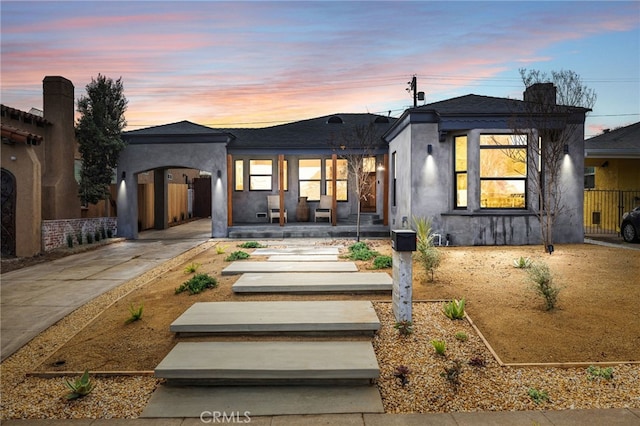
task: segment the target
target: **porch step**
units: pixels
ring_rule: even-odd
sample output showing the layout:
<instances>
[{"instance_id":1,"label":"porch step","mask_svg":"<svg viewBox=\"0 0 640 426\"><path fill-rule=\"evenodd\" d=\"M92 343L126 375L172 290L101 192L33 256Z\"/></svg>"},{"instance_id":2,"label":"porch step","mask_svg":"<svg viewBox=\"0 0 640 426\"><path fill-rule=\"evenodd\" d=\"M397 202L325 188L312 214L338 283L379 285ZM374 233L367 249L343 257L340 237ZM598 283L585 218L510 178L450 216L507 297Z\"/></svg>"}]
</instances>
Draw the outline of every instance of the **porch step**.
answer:
<instances>
[{"instance_id":1,"label":"porch step","mask_svg":"<svg viewBox=\"0 0 640 426\"><path fill-rule=\"evenodd\" d=\"M306 256L315 255L339 255L339 247L293 247L275 248L265 247L263 248L258 248L254 250L253 255L260 256L289 255L302 255Z\"/></svg>"},{"instance_id":2,"label":"porch step","mask_svg":"<svg viewBox=\"0 0 640 426\"><path fill-rule=\"evenodd\" d=\"M234 293L270 293L293 292L358 292L391 291L393 283L391 276L384 272L356 272L334 273L330 272L312 273L245 273L231 286Z\"/></svg>"},{"instance_id":3,"label":"porch step","mask_svg":"<svg viewBox=\"0 0 640 426\"><path fill-rule=\"evenodd\" d=\"M181 342L176 345L155 369L156 377L166 379L171 383L182 384L225 385L240 385L303 384L366 384L379 376L379 368L371 342L365 341L251 341L247 342Z\"/></svg>"},{"instance_id":4,"label":"porch step","mask_svg":"<svg viewBox=\"0 0 640 426\"><path fill-rule=\"evenodd\" d=\"M295 272L356 272L358 269L354 262L317 262L313 261L301 262L283 262L251 261L234 261L220 273L223 275L230 275L250 273L272 273Z\"/></svg>"},{"instance_id":5,"label":"porch step","mask_svg":"<svg viewBox=\"0 0 640 426\"><path fill-rule=\"evenodd\" d=\"M230 239L278 240L290 238L332 238L336 239L347 238L355 238L357 234L356 221L335 226L325 223L289 223L283 227L276 224L257 224L235 225L228 228L228 233ZM390 233L389 227L379 224L366 225L361 223L360 234L360 238L389 238Z\"/></svg>"},{"instance_id":6,"label":"porch step","mask_svg":"<svg viewBox=\"0 0 640 426\"><path fill-rule=\"evenodd\" d=\"M197 302L189 308L170 325L170 331L184 335L195 335L219 333L249 334L282 333L375 333L381 326L371 302L367 301L262 301L258 302Z\"/></svg>"},{"instance_id":7,"label":"porch step","mask_svg":"<svg viewBox=\"0 0 640 426\"><path fill-rule=\"evenodd\" d=\"M272 262L272 261L283 262L310 262L321 261L325 262L338 261L338 255L319 255L315 254L311 255L287 254L281 254L279 255L273 255L268 258L267 261Z\"/></svg>"},{"instance_id":8,"label":"porch step","mask_svg":"<svg viewBox=\"0 0 640 426\"><path fill-rule=\"evenodd\" d=\"M145 418L202 418L206 422L214 422L213 415L217 414L219 422L223 413L227 416L227 422L243 423L247 421L245 414L255 421L258 416L370 413L384 413L384 408L376 386L277 386L189 387L160 385L157 389L140 417Z\"/></svg>"}]
</instances>

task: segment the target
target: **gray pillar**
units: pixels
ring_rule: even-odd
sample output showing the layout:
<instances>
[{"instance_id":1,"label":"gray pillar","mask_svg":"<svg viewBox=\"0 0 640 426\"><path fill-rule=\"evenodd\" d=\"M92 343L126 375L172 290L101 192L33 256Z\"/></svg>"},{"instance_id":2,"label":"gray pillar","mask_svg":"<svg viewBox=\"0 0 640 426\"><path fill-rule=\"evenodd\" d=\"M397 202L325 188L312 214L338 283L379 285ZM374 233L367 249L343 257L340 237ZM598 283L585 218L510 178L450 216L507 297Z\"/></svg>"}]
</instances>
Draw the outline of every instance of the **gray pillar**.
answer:
<instances>
[{"instance_id":1,"label":"gray pillar","mask_svg":"<svg viewBox=\"0 0 640 426\"><path fill-rule=\"evenodd\" d=\"M393 266L392 278L393 282L392 293L392 309L397 322L408 321L412 321L412 253L416 248L416 234L414 230L391 230L393 254L392 258Z\"/></svg>"},{"instance_id":2,"label":"gray pillar","mask_svg":"<svg viewBox=\"0 0 640 426\"><path fill-rule=\"evenodd\" d=\"M167 170L168 169L162 168L154 170L154 229L164 229L168 228L168 193Z\"/></svg>"}]
</instances>

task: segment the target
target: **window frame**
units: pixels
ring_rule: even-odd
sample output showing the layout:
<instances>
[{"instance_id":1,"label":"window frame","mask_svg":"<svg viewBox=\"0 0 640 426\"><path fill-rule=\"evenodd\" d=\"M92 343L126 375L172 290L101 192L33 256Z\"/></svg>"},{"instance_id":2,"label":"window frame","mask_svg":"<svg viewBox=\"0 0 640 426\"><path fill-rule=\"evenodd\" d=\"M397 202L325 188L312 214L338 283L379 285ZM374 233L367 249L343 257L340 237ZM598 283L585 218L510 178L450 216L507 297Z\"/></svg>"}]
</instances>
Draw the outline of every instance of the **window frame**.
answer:
<instances>
[{"instance_id":1,"label":"window frame","mask_svg":"<svg viewBox=\"0 0 640 426\"><path fill-rule=\"evenodd\" d=\"M308 201L317 202L315 201L320 201L320 197L322 194L323 170L323 158L320 157L316 158L298 158L298 195L302 197L302 196L306 196ZM319 177L316 179L302 179L301 176L300 171L302 168L300 163L304 161L318 161L319 163L318 167ZM318 186L318 198L312 198L307 195L302 195L302 182L308 182L313 183L317 182Z\"/></svg>"},{"instance_id":2,"label":"window frame","mask_svg":"<svg viewBox=\"0 0 640 426\"><path fill-rule=\"evenodd\" d=\"M248 175L249 191L272 191L273 187L273 159L249 159L249 171ZM257 162L259 161L270 162L271 173L268 174L264 173L252 173L252 162ZM264 181L269 183L268 188L264 188L254 189L253 186L253 179L254 177L258 178L262 178L269 177L269 179Z\"/></svg>"},{"instance_id":3,"label":"window frame","mask_svg":"<svg viewBox=\"0 0 640 426\"><path fill-rule=\"evenodd\" d=\"M480 133L478 140L478 184L479 206L481 210L525 210L528 205L528 196L529 152L529 139L527 134L521 133ZM516 150L524 151L524 163L525 171L524 175L520 177L506 176L494 176L482 177L482 163L481 159L483 150L505 150L503 149ZM522 206L498 206L484 207L482 202L483 196L482 187L484 182L497 182L495 181L514 182L522 182L523 186L523 201ZM524 138L525 144L501 145L503 144L482 144L483 137L500 136L520 137Z\"/></svg>"},{"instance_id":4,"label":"window frame","mask_svg":"<svg viewBox=\"0 0 640 426\"><path fill-rule=\"evenodd\" d=\"M234 162L234 191L239 192L243 192L245 188L244 181L245 183L244 174L244 159L235 159Z\"/></svg>"},{"instance_id":5,"label":"window frame","mask_svg":"<svg viewBox=\"0 0 640 426\"><path fill-rule=\"evenodd\" d=\"M349 177L349 168L348 159L340 158L336 158L336 165L339 170L338 164L345 161L346 172L346 176L343 178L338 178L339 173L336 172L336 190L339 195L340 192L338 189L341 183L344 185L345 198L343 199L336 197L336 202L349 202L349 187L348 183ZM325 186L324 184L325 191L324 195L332 195L329 190L331 188L333 180L331 175L329 177L329 169L332 165L333 159L329 157L324 159L324 170Z\"/></svg>"},{"instance_id":6,"label":"window frame","mask_svg":"<svg viewBox=\"0 0 640 426\"><path fill-rule=\"evenodd\" d=\"M468 162L469 151L468 146L469 137L466 134L464 135L458 135L453 137L454 157L453 165L454 173L454 184L453 188L454 194L454 209L468 209L469 187ZM464 138L466 146L465 145L466 158L464 170L457 170L457 159L458 154L457 143L458 138ZM458 180L463 174L466 178L466 185L467 197L465 205L460 204L459 196L458 191Z\"/></svg>"}]
</instances>

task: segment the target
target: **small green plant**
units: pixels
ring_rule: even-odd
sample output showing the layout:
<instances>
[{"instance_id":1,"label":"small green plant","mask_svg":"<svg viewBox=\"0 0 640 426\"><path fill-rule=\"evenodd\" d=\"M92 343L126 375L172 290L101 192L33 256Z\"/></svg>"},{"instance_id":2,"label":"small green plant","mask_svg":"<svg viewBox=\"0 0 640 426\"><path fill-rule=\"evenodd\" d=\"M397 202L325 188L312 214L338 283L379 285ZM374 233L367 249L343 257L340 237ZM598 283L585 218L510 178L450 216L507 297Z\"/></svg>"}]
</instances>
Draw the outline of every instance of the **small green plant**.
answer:
<instances>
[{"instance_id":1,"label":"small green plant","mask_svg":"<svg viewBox=\"0 0 640 426\"><path fill-rule=\"evenodd\" d=\"M408 366L400 365L395 369L394 374L394 376L400 379L402 387L403 386L405 386L408 382L408 376L411 372Z\"/></svg>"},{"instance_id":2,"label":"small green plant","mask_svg":"<svg viewBox=\"0 0 640 426\"><path fill-rule=\"evenodd\" d=\"M455 334L455 338L460 341L462 342L466 342L468 339L468 335L464 332L458 332Z\"/></svg>"},{"instance_id":3,"label":"small green plant","mask_svg":"<svg viewBox=\"0 0 640 426\"><path fill-rule=\"evenodd\" d=\"M101 238L100 232L97 229L94 233L94 240L97 242L99 242Z\"/></svg>"},{"instance_id":4,"label":"small green plant","mask_svg":"<svg viewBox=\"0 0 640 426\"><path fill-rule=\"evenodd\" d=\"M465 310L465 299L463 298L460 300L455 299L449 302L444 303L443 307L443 311L445 315L449 318L453 320L462 319L464 318Z\"/></svg>"},{"instance_id":5,"label":"small green plant","mask_svg":"<svg viewBox=\"0 0 640 426\"><path fill-rule=\"evenodd\" d=\"M91 380L88 370L85 370L84 374L79 378L78 378L72 383L65 379L67 387L72 391L66 396L67 400L72 400L80 398L85 396L89 394L94 388L94 384Z\"/></svg>"},{"instance_id":6,"label":"small green plant","mask_svg":"<svg viewBox=\"0 0 640 426\"><path fill-rule=\"evenodd\" d=\"M93 243L93 235L91 233L87 233L87 243L89 244Z\"/></svg>"},{"instance_id":7,"label":"small green plant","mask_svg":"<svg viewBox=\"0 0 640 426\"><path fill-rule=\"evenodd\" d=\"M407 336L413 333L413 325L412 321L406 320L401 320L403 321L396 322L394 326L394 328L398 330L400 335L405 336Z\"/></svg>"},{"instance_id":8,"label":"small green plant","mask_svg":"<svg viewBox=\"0 0 640 426\"><path fill-rule=\"evenodd\" d=\"M103 226L100 231L101 237L101 239L106 239L107 237L107 235L106 228Z\"/></svg>"},{"instance_id":9,"label":"small green plant","mask_svg":"<svg viewBox=\"0 0 640 426\"><path fill-rule=\"evenodd\" d=\"M529 388L528 390L528 394L531 399L537 404L539 404L543 402L547 402L550 400L548 395L546 391L540 391L534 388Z\"/></svg>"},{"instance_id":10,"label":"small green plant","mask_svg":"<svg viewBox=\"0 0 640 426\"><path fill-rule=\"evenodd\" d=\"M589 380L603 379L610 380L613 378L613 368L609 367L603 368L605 367L588 366L587 371Z\"/></svg>"},{"instance_id":11,"label":"small green plant","mask_svg":"<svg viewBox=\"0 0 640 426\"><path fill-rule=\"evenodd\" d=\"M349 246L349 253L344 257L354 260L367 261L372 259L379 255L379 253L369 248L367 244L363 242L359 242Z\"/></svg>"},{"instance_id":12,"label":"small green plant","mask_svg":"<svg viewBox=\"0 0 640 426\"><path fill-rule=\"evenodd\" d=\"M76 235L76 240L79 246L83 244L83 236L82 232L77 232Z\"/></svg>"},{"instance_id":13,"label":"small green plant","mask_svg":"<svg viewBox=\"0 0 640 426\"><path fill-rule=\"evenodd\" d=\"M142 319L143 311L143 304L141 304L137 307L132 304L134 303L131 303L129 307L130 317L124 322L127 324L137 321Z\"/></svg>"},{"instance_id":14,"label":"small green plant","mask_svg":"<svg viewBox=\"0 0 640 426\"><path fill-rule=\"evenodd\" d=\"M561 288L555 285L553 281L553 277L547 264L543 263L536 263L531 266L528 271L528 275L529 279L532 283L533 290L540 296L544 298L546 310L553 310L557 303L557 299Z\"/></svg>"},{"instance_id":15,"label":"small green plant","mask_svg":"<svg viewBox=\"0 0 640 426\"><path fill-rule=\"evenodd\" d=\"M425 271L426 275L430 273L430 282L434 282L434 272L439 267L441 259L441 252L433 245L434 235L432 231L432 224L431 220L423 217L414 217L413 220L416 231L416 250L414 256L418 261Z\"/></svg>"},{"instance_id":16,"label":"small green plant","mask_svg":"<svg viewBox=\"0 0 640 426\"><path fill-rule=\"evenodd\" d=\"M267 246L265 246L256 241L248 241L238 245L238 247L247 249L252 248L263 248Z\"/></svg>"},{"instance_id":17,"label":"small green plant","mask_svg":"<svg viewBox=\"0 0 640 426\"><path fill-rule=\"evenodd\" d=\"M71 234L67 234L66 239L68 248L72 248L73 246L73 238Z\"/></svg>"},{"instance_id":18,"label":"small green plant","mask_svg":"<svg viewBox=\"0 0 640 426\"><path fill-rule=\"evenodd\" d=\"M192 278L185 282L179 287L175 290L175 294L179 294L185 291L188 291L190 295L198 294L208 288L213 288L218 285L217 280L205 273L201 273L199 274L195 274Z\"/></svg>"},{"instance_id":19,"label":"small green plant","mask_svg":"<svg viewBox=\"0 0 640 426\"><path fill-rule=\"evenodd\" d=\"M382 255L381 256L377 256L374 260L373 265L373 269L384 269L391 268L392 266L392 259L390 256Z\"/></svg>"},{"instance_id":20,"label":"small green plant","mask_svg":"<svg viewBox=\"0 0 640 426\"><path fill-rule=\"evenodd\" d=\"M187 265L184 269L184 273L187 274L191 273L195 273L197 270L201 265L201 264L194 262L190 263L192 264Z\"/></svg>"},{"instance_id":21,"label":"small green plant","mask_svg":"<svg viewBox=\"0 0 640 426\"><path fill-rule=\"evenodd\" d=\"M107 238L112 238L113 236L113 230L111 229L107 229L106 234L107 232Z\"/></svg>"},{"instance_id":22,"label":"small green plant","mask_svg":"<svg viewBox=\"0 0 640 426\"><path fill-rule=\"evenodd\" d=\"M225 258L225 261L230 261L243 260L249 258L250 256L249 254L243 251L235 251Z\"/></svg>"},{"instance_id":23,"label":"small green plant","mask_svg":"<svg viewBox=\"0 0 640 426\"><path fill-rule=\"evenodd\" d=\"M225 253L226 246L224 245L217 245L215 248L218 255Z\"/></svg>"},{"instance_id":24,"label":"small green plant","mask_svg":"<svg viewBox=\"0 0 640 426\"><path fill-rule=\"evenodd\" d=\"M525 258L521 256L520 258L516 259L515 258L512 265L516 268L525 269L531 267L532 263L532 261L529 257Z\"/></svg>"},{"instance_id":25,"label":"small green plant","mask_svg":"<svg viewBox=\"0 0 640 426\"><path fill-rule=\"evenodd\" d=\"M444 367L444 371L440 375L445 378L456 390L460 383L460 376L462 372L462 363L456 359L448 366Z\"/></svg>"},{"instance_id":26,"label":"small green plant","mask_svg":"<svg viewBox=\"0 0 640 426\"><path fill-rule=\"evenodd\" d=\"M435 339L430 341L431 344L434 348L437 355L444 356L446 351L446 345L445 341L439 340L435 340Z\"/></svg>"}]
</instances>

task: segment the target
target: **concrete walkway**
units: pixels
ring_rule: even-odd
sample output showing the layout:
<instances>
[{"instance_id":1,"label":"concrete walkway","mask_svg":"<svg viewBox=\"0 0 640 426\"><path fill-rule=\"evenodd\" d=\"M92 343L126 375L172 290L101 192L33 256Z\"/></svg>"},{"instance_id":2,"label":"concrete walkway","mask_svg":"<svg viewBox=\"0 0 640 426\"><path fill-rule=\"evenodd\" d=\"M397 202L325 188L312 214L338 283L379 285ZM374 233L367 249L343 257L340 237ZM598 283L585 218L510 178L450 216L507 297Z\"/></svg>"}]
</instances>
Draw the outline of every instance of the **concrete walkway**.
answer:
<instances>
[{"instance_id":1,"label":"concrete walkway","mask_svg":"<svg viewBox=\"0 0 640 426\"><path fill-rule=\"evenodd\" d=\"M208 240L211 234L211 222L207 220L199 220L161 231L151 231L140 233L140 240L131 240L105 245L97 249L69 256L50 262L44 263L2 274L0 281L0 314L1 360L5 359L19 349L44 330L92 299L144 273Z\"/></svg>"}]
</instances>

